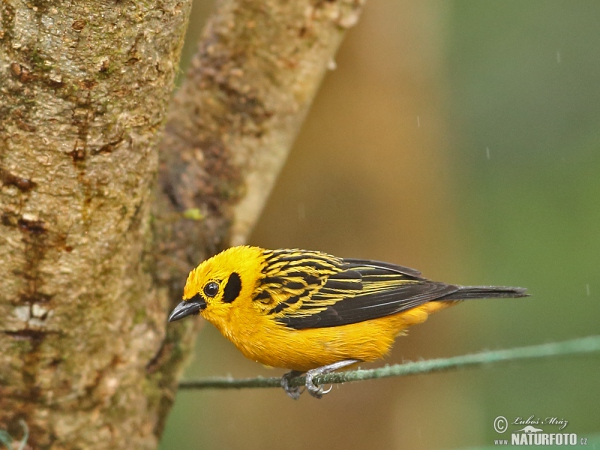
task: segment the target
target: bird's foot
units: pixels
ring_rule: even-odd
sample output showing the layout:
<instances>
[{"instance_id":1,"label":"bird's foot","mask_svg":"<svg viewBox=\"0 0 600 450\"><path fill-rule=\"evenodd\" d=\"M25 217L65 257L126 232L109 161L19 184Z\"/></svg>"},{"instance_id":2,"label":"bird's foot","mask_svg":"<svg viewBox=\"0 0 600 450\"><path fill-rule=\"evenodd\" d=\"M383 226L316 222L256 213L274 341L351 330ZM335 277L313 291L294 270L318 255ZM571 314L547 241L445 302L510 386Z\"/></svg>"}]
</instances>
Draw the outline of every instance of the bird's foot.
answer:
<instances>
[{"instance_id":1,"label":"bird's foot","mask_svg":"<svg viewBox=\"0 0 600 450\"><path fill-rule=\"evenodd\" d=\"M328 393L333 389L333 384L326 390L323 389L323 386L318 385L313 382L313 378L322 373L318 373L318 368L313 370L309 370L306 374L306 378L305 385L308 392L312 397L319 399L324 395ZM317 373L312 373L316 371Z\"/></svg>"},{"instance_id":2,"label":"bird's foot","mask_svg":"<svg viewBox=\"0 0 600 450\"><path fill-rule=\"evenodd\" d=\"M309 394L314 397L319 399L332 390L333 386L326 390L321 386L314 382L314 378L320 375L326 374L360 362L359 360L350 359L341 361L328 365L312 369L306 372L305 386Z\"/></svg>"},{"instance_id":3,"label":"bird's foot","mask_svg":"<svg viewBox=\"0 0 600 450\"><path fill-rule=\"evenodd\" d=\"M292 371L283 375L281 381L281 385L284 390L292 399L297 400L303 392L303 388L296 386L290 386L290 382L292 379L302 375L303 372L297 371Z\"/></svg>"}]
</instances>

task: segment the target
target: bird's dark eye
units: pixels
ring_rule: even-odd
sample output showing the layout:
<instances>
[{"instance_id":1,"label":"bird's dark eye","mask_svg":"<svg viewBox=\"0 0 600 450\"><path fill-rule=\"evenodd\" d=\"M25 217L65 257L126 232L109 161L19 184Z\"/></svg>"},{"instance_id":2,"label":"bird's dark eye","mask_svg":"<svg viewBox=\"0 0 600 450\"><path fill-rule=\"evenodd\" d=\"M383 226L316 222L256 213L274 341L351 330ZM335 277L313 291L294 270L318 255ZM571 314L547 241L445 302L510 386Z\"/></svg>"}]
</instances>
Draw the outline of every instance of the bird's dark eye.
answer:
<instances>
[{"instance_id":1,"label":"bird's dark eye","mask_svg":"<svg viewBox=\"0 0 600 450\"><path fill-rule=\"evenodd\" d=\"M218 294L219 290L219 284L215 282L209 282L204 286L203 290L204 294L208 297L214 297Z\"/></svg>"}]
</instances>

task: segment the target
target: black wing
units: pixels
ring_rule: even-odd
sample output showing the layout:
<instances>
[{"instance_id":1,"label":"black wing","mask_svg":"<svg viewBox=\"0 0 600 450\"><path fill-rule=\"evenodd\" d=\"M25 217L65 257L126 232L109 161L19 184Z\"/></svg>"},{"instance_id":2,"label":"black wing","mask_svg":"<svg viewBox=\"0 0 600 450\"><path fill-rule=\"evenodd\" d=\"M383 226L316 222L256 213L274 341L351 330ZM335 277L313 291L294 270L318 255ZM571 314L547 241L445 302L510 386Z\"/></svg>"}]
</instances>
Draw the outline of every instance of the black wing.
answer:
<instances>
[{"instance_id":1,"label":"black wing","mask_svg":"<svg viewBox=\"0 0 600 450\"><path fill-rule=\"evenodd\" d=\"M279 251L269 256L270 260L260 290L254 299L269 305L268 314L273 314L276 321L289 328L300 329L331 327L355 323L395 314L443 297L457 291L458 287L425 280L417 270L382 262L352 259L342 259L317 252L307 252L296 250Z\"/></svg>"}]
</instances>

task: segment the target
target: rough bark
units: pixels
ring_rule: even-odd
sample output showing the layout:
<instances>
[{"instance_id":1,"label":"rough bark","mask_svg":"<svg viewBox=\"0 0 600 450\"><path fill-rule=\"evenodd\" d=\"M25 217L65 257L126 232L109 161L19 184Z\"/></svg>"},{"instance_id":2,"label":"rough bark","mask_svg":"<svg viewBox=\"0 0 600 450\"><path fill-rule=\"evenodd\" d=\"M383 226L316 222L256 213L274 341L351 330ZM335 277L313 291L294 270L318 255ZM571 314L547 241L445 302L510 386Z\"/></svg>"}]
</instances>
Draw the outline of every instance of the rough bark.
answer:
<instances>
[{"instance_id":1,"label":"rough bark","mask_svg":"<svg viewBox=\"0 0 600 450\"><path fill-rule=\"evenodd\" d=\"M33 448L155 448L193 337L193 321L165 326L169 304L179 297L187 271L205 257L230 243L244 242L261 209L323 75L346 29L356 22L361 2L345 0L339 2L233 1L225 3L211 19L192 67L170 110L155 200L151 194L159 157L155 145L172 82L189 7L187 2L165 0L161 2L26 3L16 0L5 0L1 9L0 48L0 216L0 428L20 437L19 418L30 427L29 445Z\"/></svg>"},{"instance_id":2,"label":"rough bark","mask_svg":"<svg viewBox=\"0 0 600 450\"><path fill-rule=\"evenodd\" d=\"M163 0L159 2L51 2L7 0L2 3L0 41L0 175L2 182L0 193L0 427L15 436L22 435L17 419L23 419L30 428L29 445L33 448L153 448L156 443L152 425L158 415L146 377L146 368L164 337L165 296L155 287L145 252L149 235L150 188L157 168L156 140L172 88L190 4L185 0Z\"/></svg>"},{"instance_id":3,"label":"rough bark","mask_svg":"<svg viewBox=\"0 0 600 450\"><path fill-rule=\"evenodd\" d=\"M174 206L181 211L198 207L206 224L216 216L226 216L231 223L230 242L234 246L244 243L259 215L326 70L335 66L333 58L346 30L358 21L362 0L345 0L337 2L305 1L288 2L284 1L257 2L240 0L225 3L209 22L184 84L173 101L161 152L163 162L162 185Z\"/></svg>"}]
</instances>

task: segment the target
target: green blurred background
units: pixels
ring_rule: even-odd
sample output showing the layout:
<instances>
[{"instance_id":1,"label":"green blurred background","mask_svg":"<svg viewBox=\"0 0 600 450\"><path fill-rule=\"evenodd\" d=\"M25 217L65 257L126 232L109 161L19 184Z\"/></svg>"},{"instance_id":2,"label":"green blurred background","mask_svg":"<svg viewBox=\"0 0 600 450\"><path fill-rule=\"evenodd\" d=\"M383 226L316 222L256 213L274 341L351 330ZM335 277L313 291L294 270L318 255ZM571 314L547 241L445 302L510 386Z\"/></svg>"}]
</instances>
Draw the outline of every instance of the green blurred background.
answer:
<instances>
[{"instance_id":1,"label":"green blurred background","mask_svg":"<svg viewBox=\"0 0 600 450\"><path fill-rule=\"evenodd\" d=\"M600 334L600 1L384 1L370 0L358 25L351 29L336 59L337 69L328 74L250 243L270 248L295 247L324 250L340 256L377 259L418 268L429 278L463 284L490 284L529 287L532 298L472 301L436 315L398 340L391 356L381 364L458 355L485 349L507 348ZM495 417L557 417L570 421L564 431L590 437L600 432L600 358L593 356L501 365L487 368L335 386L320 402L306 395L294 402L280 390L260 390L179 392L160 449L303 449L307 448L384 449L460 448L490 446L500 437L491 426ZM246 359L209 324L199 333L194 360L185 372L187 378L230 374L236 377L278 376L284 371L266 368ZM211 4L196 4L190 30L189 56Z\"/></svg>"}]
</instances>

